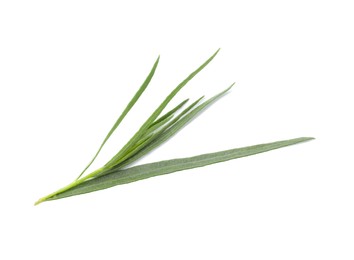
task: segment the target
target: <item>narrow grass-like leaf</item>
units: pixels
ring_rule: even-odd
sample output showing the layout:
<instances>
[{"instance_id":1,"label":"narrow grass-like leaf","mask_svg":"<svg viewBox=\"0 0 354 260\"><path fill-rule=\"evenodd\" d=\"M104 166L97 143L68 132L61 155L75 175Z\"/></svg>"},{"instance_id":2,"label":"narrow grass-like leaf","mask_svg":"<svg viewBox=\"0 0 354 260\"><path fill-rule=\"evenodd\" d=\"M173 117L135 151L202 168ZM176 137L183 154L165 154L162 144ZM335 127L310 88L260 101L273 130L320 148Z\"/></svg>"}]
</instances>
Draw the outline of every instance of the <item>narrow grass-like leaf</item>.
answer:
<instances>
[{"instance_id":1,"label":"narrow grass-like leaf","mask_svg":"<svg viewBox=\"0 0 354 260\"><path fill-rule=\"evenodd\" d=\"M128 113L138 100L149 84L156 70L159 60L160 57L158 57L151 70L147 77L141 86L130 101L109 132L103 141L93 158L77 178L78 180L91 165L97 157L100 152L107 141L113 133L123 120Z\"/></svg>"},{"instance_id":2,"label":"narrow grass-like leaf","mask_svg":"<svg viewBox=\"0 0 354 260\"><path fill-rule=\"evenodd\" d=\"M261 153L314 139L307 137L293 139L263 144L217 152L213 153L205 154L187 158L169 160L146 164L129 168L127 169L113 171L109 174L87 181L69 190L48 199L49 200L53 200L87 193L109 188L118 185L125 184L157 176L194 168L201 167L208 165L235 159Z\"/></svg>"},{"instance_id":3,"label":"narrow grass-like leaf","mask_svg":"<svg viewBox=\"0 0 354 260\"><path fill-rule=\"evenodd\" d=\"M184 80L171 92L146 121L141 127L138 131L128 142L106 165L104 166L109 168L117 164L117 161L120 161L121 157L125 155L127 151L129 151L131 147L135 145L135 143L139 140L146 130L156 119L172 99L187 83L205 67L212 61L219 51L218 49L214 54L197 69L193 72Z\"/></svg>"}]
</instances>

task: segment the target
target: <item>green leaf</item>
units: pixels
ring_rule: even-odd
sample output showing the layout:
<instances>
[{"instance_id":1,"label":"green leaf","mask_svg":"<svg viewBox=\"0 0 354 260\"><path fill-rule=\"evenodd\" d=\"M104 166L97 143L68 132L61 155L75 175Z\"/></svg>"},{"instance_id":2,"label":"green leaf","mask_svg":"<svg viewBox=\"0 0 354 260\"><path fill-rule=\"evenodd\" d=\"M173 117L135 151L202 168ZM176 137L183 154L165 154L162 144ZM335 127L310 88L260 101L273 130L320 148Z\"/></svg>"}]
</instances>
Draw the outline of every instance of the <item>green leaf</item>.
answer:
<instances>
[{"instance_id":1,"label":"green leaf","mask_svg":"<svg viewBox=\"0 0 354 260\"><path fill-rule=\"evenodd\" d=\"M158 57L151 70L147 77L141 86L130 101L109 132L103 141L93 158L77 178L78 180L91 165L97 157L100 152L107 141L120 124L128 113L138 100L149 84L156 70L159 60L160 57Z\"/></svg>"},{"instance_id":2,"label":"green leaf","mask_svg":"<svg viewBox=\"0 0 354 260\"><path fill-rule=\"evenodd\" d=\"M157 176L208 165L235 159L261 153L314 139L309 137L303 137L294 139L263 144L241 148L233 149L219 152L200 155L188 158L175 159L146 164L129 168L127 169L113 171L109 174L84 182L73 188L50 198L47 200L53 200L87 193L109 188L118 185L125 184Z\"/></svg>"}]
</instances>

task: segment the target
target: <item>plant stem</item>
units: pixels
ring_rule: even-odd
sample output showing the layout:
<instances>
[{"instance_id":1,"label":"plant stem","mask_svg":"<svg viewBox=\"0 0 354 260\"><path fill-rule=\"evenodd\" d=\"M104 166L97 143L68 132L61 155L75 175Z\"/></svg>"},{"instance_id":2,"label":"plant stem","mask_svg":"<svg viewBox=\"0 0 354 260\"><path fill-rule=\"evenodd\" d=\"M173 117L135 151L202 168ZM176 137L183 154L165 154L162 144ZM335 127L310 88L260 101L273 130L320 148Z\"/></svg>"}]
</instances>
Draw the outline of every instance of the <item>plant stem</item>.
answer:
<instances>
[{"instance_id":1,"label":"plant stem","mask_svg":"<svg viewBox=\"0 0 354 260\"><path fill-rule=\"evenodd\" d=\"M81 178L76 180L69 184L50 194L39 199L34 205L37 205L49 199L50 198L55 196L76 186L93 177L101 172L106 169L103 167L102 167L85 176Z\"/></svg>"}]
</instances>

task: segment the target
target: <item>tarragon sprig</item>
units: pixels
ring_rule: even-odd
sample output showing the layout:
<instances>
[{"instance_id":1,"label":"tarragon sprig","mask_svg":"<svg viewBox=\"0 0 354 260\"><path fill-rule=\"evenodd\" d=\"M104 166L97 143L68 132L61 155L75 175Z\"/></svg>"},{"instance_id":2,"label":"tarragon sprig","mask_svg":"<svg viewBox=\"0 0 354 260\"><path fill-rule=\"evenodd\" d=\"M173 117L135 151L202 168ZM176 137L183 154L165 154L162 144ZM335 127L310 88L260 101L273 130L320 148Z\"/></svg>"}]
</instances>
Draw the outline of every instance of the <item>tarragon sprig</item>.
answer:
<instances>
[{"instance_id":1,"label":"tarragon sprig","mask_svg":"<svg viewBox=\"0 0 354 260\"><path fill-rule=\"evenodd\" d=\"M231 89L233 84L223 91L211 98L201 103L204 96L200 98L179 113L177 112L190 100L186 99L169 111L162 115L161 114L166 107L178 92L195 76L212 61L219 51L218 49L212 56L193 72L175 88L155 110L140 128L124 146L102 167L84 176L85 171L89 168L100 152L107 141L123 120L138 100L149 84L155 73L160 58L158 57L146 79L126 107L105 138L93 158L80 174L73 182L62 188L38 200L35 205L46 201L58 199L104 189L123 184L173 172L194 168L260 153L314 139L310 137L305 137L270 143L212 153L186 158L168 160L131 167L128 166L158 147L173 136L179 131L189 122L195 118L198 114Z\"/></svg>"}]
</instances>

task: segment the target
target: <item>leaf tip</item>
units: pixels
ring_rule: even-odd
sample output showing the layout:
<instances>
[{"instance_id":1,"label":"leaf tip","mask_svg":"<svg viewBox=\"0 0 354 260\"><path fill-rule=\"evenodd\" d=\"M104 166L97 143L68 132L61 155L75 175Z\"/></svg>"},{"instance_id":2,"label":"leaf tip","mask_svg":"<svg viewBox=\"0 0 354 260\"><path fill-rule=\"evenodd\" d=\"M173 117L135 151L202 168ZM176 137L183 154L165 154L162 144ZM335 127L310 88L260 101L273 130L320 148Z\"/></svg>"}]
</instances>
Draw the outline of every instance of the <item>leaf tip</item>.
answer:
<instances>
[{"instance_id":1,"label":"leaf tip","mask_svg":"<svg viewBox=\"0 0 354 260\"><path fill-rule=\"evenodd\" d=\"M235 84L235 82L231 84L228 88L224 90L224 93L228 92Z\"/></svg>"},{"instance_id":2,"label":"leaf tip","mask_svg":"<svg viewBox=\"0 0 354 260\"><path fill-rule=\"evenodd\" d=\"M218 54L221 49L222 48L218 48L216 52L213 54L211 59L212 59Z\"/></svg>"},{"instance_id":3,"label":"leaf tip","mask_svg":"<svg viewBox=\"0 0 354 260\"><path fill-rule=\"evenodd\" d=\"M306 141L314 140L317 138L311 137L303 137L303 140Z\"/></svg>"},{"instance_id":4,"label":"leaf tip","mask_svg":"<svg viewBox=\"0 0 354 260\"><path fill-rule=\"evenodd\" d=\"M160 57L160 55L158 55L158 57L155 62L155 66L159 63Z\"/></svg>"},{"instance_id":5,"label":"leaf tip","mask_svg":"<svg viewBox=\"0 0 354 260\"><path fill-rule=\"evenodd\" d=\"M299 138L293 139L297 141L297 143L301 143L310 141L316 139L313 137L301 137Z\"/></svg>"}]
</instances>

